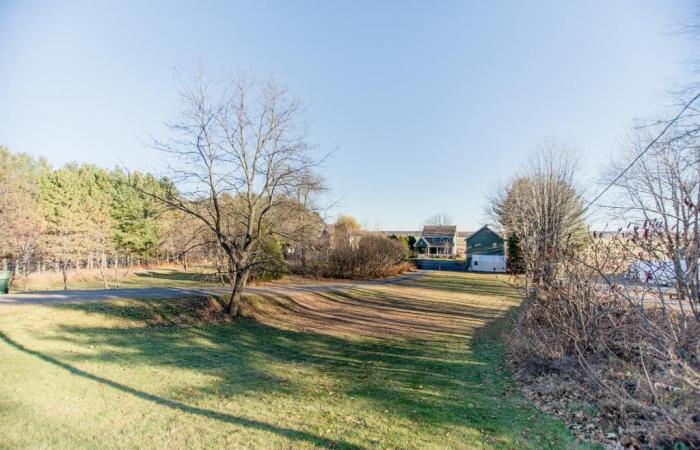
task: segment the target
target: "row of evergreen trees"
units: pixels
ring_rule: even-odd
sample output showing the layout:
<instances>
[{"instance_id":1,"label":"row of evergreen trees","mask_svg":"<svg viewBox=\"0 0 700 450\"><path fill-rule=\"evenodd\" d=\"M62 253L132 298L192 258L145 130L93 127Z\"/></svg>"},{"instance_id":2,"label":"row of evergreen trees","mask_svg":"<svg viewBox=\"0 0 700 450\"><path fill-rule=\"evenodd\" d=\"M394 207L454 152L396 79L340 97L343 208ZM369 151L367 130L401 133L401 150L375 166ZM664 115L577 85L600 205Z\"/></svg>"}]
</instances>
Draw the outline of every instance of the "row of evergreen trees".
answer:
<instances>
[{"instance_id":1,"label":"row of evergreen trees","mask_svg":"<svg viewBox=\"0 0 700 450\"><path fill-rule=\"evenodd\" d=\"M11 271L14 277L25 276L34 271L55 270L64 274L64 282L70 270L93 269L102 271L106 285L108 277L115 278L131 265L176 260L181 262L197 248L189 251L192 235L187 234L189 221L174 211L165 211L157 201L141 192L161 192L172 187L169 180L146 173L127 173L120 169L107 170L93 165L69 164L59 168L52 168L46 160L12 152L0 146L0 160L3 170L0 175L0 258L4 269Z\"/></svg>"}]
</instances>

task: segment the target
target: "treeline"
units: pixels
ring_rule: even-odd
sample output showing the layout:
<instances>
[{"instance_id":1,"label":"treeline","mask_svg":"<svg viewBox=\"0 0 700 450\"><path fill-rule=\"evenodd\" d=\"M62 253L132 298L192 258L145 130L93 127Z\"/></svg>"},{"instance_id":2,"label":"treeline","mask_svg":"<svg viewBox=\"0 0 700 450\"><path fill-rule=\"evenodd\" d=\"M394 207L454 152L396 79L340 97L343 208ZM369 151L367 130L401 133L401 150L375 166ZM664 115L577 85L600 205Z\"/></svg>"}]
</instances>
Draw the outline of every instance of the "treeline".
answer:
<instances>
[{"instance_id":1,"label":"treeline","mask_svg":"<svg viewBox=\"0 0 700 450\"><path fill-rule=\"evenodd\" d=\"M158 193L172 188L171 181L146 173L127 173L120 169L107 170L93 165L81 164L69 164L59 168L52 168L45 159L37 159L24 154L16 154L0 146L0 162L4 169L0 176L0 228L2 235L0 254L3 269L10 270L12 279L25 277L34 272L53 271L62 273L66 288L70 272L83 269L100 271L106 287L121 280L133 266L167 263L179 263L186 267L189 260L207 257L210 250L198 236L195 224L182 213L167 209L151 196L143 192Z\"/></svg>"},{"instance_id":2,"label":"treeline","mask_svg":"<svg viewBox=\"0 0 700 450\"><path fill-rule=\"evenodd\" d=\"M196 217L195 213L206 217L208 201L206 197L189 200L181 194L171 180L140 172L127 172L121 169L108 170L94 165L72 163L59 168L52 167L45 159L14 153L0 146L0 162L5 169L0 176L0 270L10 270L12 284L19 289L27 289L30 275L37 273L61 274L65 290L76 273L89 272L100 277L105 288L117 287L134 268L176 264L187 270L193 264L208 266L222 284L230 284L234 277L230 261L212 229ZM275 279L289 272L344 278L373 278L387 276L406 270L408 247L403 241L360 232L360 226L349 216L341 217L332 229L345 229L331 242L322 234L326 226L320 215L288 197L278 196L274 209L260 225L262 231L255 249L250 251L248 279ZM219 208L225 212L225 220L234 224L237 218L246 217L241 198L222 196ZM246 236L237 224L230 232L237 236ZM179 208L179 202L188 202L190 213Z\"/></svg>"}]
</instances>

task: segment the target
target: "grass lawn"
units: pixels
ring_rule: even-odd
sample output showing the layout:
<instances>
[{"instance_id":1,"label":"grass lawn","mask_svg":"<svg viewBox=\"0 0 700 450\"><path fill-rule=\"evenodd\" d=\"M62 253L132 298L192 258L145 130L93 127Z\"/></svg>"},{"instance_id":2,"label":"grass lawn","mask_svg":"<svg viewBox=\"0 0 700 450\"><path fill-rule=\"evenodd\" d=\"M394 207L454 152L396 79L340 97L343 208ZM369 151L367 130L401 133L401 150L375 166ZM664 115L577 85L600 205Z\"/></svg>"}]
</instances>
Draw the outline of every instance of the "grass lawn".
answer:
<instances>
[{"instance_id":1,"label":"grass lawn","mask_svg":"<svg viewBox=\"0 0 700 450\"><path fill-rule=\"evenodd\" d=\"M156 269L134 268L118 284L112 279L111 272L108 278L110 287L133 288L155 287L188 288L203 286L221 286L217 278L213 275L214 271L211 267L197 266L186 271L181 268L160 268ZM27 280L20 276L14 283L12 287L13 292L25 291L25 287L30 291L39 291L60 290L64 288L61 274L52 272L36 273L31 274ZM71 271L68 276L68 290L104 289L104 283L98 271L84 271L79 272Z\"/></svg>"},{"instance_id":2,"label":"grass lawn","mask_svg":"<svg viewBox=\"0 0 700 450\"><path fill-rule=\"evenodd\" d=\"M336 448L357 449L590 448L575 441L564 425L546 416L524 401L503 366L503 345L499 333L507 323L502 317L519 302L515 293L496 276L440 272L398 285L362 284L338 291L288 294L272 290L247 296L249 318L214 323L168 324L181 300L116 301L78 305L4 306L0 316L0 448L122 448L161 449L218 448L289 449Z\"/></svg>"}]
</instances>

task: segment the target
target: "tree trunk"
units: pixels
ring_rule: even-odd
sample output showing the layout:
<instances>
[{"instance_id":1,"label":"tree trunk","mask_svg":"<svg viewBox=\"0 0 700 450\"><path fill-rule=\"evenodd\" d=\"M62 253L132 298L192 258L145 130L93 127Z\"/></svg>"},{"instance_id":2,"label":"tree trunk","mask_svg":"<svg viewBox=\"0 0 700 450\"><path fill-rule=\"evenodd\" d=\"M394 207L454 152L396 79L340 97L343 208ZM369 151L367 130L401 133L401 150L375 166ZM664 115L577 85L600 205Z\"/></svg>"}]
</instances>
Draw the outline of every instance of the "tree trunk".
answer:
<instances>
[{"instance_id":1,"label":"tree trunk","mask_svg":"<svg viewBox=\"0 0 700 450\"><path fill-rule=\"evenodd\" d=\"M248 277L248 270L244 272L230 275L233 281L232 286L233 287L227 306L226 304L225 312L231 317L237 317L240 313L241 296L243 288L244 287Z\"/></svg>"},{"instance_id":2,"label":"tree trunk","mask_svg":"<svg viewBox=\"0 0 700 450\"><path fill-rule=\"evenodd\" d=\"M67 290L67 271L66 262L61 260L60 267L62 273L64 288L64 290Z\"/></svg>"},{"instance_id":3,"label":"tree trunk","mask_svg":"<svg viewBox=\"0 0 700 450\"><path fill-rule=\"evenodd\" d=\"M107 272L107 264L108 264L106 255L105 251L103 251L101 257L99 267L100 274L103 281L104 287L105 289L109 289L110 287L108 283L107 275L106 270Z\"/></svg>"},{"instance_id":4,"label":"tree trunk","mask_svg":"<svg viewBox=\"0 0 700 450\"><path fill-rule=\"evenodd\" d=\"M525 280L525 284L524 288L525 292L525 299L526 301L529 297L529 279L530 275L529 264L529 253L528 256L524 256L523 260L524 266L523 268Z\"/></svg>"}]
</instances>

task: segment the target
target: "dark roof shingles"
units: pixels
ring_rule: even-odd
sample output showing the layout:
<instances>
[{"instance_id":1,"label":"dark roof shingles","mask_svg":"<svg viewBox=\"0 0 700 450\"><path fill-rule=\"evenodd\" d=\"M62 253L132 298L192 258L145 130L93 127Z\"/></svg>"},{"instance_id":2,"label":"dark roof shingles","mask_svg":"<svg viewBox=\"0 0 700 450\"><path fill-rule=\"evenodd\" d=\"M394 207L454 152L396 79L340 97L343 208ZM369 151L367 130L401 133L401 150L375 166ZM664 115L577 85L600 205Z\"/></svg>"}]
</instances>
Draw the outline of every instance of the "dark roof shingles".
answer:
<instances>
[{"instance_id":1,"label":"dark roof shingles","mask_svg":"<svg viewBox=\"0 0 700 450\"><path fill-rule=\"evenodd\" d=\"M453 237L457 232L456 226L431 225L426 225L423 229L422 236L448 236Z\"/></svg>"}]
</instances>

